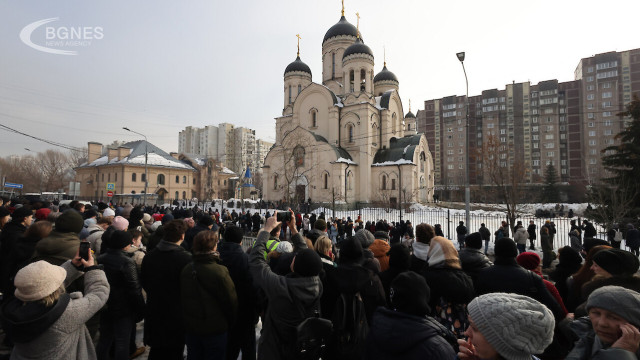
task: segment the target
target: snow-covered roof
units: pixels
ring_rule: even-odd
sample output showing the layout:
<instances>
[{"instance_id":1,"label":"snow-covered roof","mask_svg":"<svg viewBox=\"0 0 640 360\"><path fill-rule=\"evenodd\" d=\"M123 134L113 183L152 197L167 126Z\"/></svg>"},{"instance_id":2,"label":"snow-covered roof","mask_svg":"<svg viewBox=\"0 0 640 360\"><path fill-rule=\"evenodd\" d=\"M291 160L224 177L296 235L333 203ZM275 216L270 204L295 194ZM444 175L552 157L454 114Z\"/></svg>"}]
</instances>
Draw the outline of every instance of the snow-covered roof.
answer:
<instances>
[{"instance_id":1,"label":"snow-covered roof","mask_svg":"<svg viewBox=\"0 0 640 360\"><path fill-rule=\"evenodd\" d=\"M346 159L342 157L341 157L337 159L339 160L334 161L336 162L334 163L344 163L352 165L358 165L354 161L350 159Z\"/></svg>"},{"instance_id":2,"label":"snow-covered roof","mask_svg":"<svg viewBox=\"0 0 640 360\"><path fill-rule=\"evenodd\" d=\"M220 173L225 174L235 175L235 172L234 172L228 168L227 167L223 167L221 171L220 172Z\"/></svg>"},{"instance_id":3,"label":"snow-covered roof","mask_svg":"<svg viewBox=\"0 0 640 360\"><path fill-rule=\"evenodd\" d=\"M115 157L109 160L107 154L97 159L90 163L85 163L79 167L93 167L105 165L125 164L138 165L145 165L145 152L148 152L147 166L175 168L190 170L195 170L193 167L186 163L178 160L152 144L141 140L124 144L123 146L132 150L128 156L121 159L119 157Z\"/></svg>"},{"instance_id":4,"label":"snow-covered roof","mask_svg":"<svg viewBox=\"0 0 640 360\"><path fill-rule=\"evenodd\" d=\"M392 161L387 161L379 163L374 163L370 166L388 166L405 165L409 165L409 164L413 165L413 162L409 160L403 159L398 159L400 160Z\"/></svg>"}]
</instances>

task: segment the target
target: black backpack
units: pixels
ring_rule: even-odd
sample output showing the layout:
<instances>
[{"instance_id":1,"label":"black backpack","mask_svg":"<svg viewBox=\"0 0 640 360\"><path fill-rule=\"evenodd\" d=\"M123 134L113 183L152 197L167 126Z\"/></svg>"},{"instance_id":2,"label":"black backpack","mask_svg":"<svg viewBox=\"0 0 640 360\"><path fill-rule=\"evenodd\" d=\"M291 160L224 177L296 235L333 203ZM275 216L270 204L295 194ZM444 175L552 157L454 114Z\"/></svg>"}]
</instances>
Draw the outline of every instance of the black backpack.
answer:
<instances>
[{"instance_id":1,"label":"black backpack","mask_svg":"<svg viewBox=\"0 0 640 360\"><path fill-rule=\"evenodd\" d=\"M331 321L316 316L307 318L297 326L296 335L297 354L296 359L313 360L317 360L322 358L326 358L327 346L330 340L332 325Z\"/></svg>"},{"instance_id":2,"label":"black backpack","mask_svg":"<svg viewBox=\"0 0 640 360\"><path fill-rule=\"evenodd\" d=\"M359 292L352 294L341 293L337 300L332 319L333 331L331 350L334 359L352 359L361 358L365 348L366 340L369 330L364 303Z\"/></svg>"}]
</instances>

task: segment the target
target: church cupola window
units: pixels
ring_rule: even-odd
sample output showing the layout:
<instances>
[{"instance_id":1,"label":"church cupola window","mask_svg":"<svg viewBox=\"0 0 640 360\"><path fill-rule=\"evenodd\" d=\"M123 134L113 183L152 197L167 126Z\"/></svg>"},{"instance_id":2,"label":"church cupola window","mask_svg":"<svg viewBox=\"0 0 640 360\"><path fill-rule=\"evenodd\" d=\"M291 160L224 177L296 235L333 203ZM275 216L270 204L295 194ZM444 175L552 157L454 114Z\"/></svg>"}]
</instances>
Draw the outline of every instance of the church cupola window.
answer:
<instances>
[{"instance_id":1,"label":"church cupola window","mask_svg":"<svg viewBox=\"0 0 640 360\"><path fill-rule=\"evenodd\" d=\"M288 92L288 104L291 104L292 100L292 90L291 85L289 85Z\"/></svg>"},{"instance_id":2,"label":"church cupola window","mask_svg":"<svg viewBox=\"0 0 640 360\"><path fill-rule=\"evenodd\" d=\"M313 128L317 128L317 111L313 110L311 112L311 127Z\"/></svg>"},{"instance_id":3,"label":"church cupola window","mask_svg":"<svg viewBox=\"0 0 640 360\"><path fill-rule=\"evenodd\" d=\"M353 134L354 130L354 126L353 125L349 125L348 128L348 141L349 143L353 143L354 142L354 138Z\"/></svg>"},{"instance_id":4,"label":"church cupola window","mask_svg":"<svg viewBox=\"0 0 640 360\"><path fill-rule=\"evenodd\" d=\"M360 85L360 90L361 92L365 92L366 90L366 72L363 68L360 73L361 84Z\"/></svg>"},{"instance_id":5,"label":"church cupola window","mask_svg":"<svg viewBox=\"0 0 640 360\"><path fill-rule=\"evenodd\" d=\"M350 70L349 80L350 82L350 92L354 92L354 87L355 77L354 70Z\"/></svg>"},{"instance_id":6,"label":"church cupola window","mask_svg":"<svg viewBox=\"0 0 640 360\"><path fill-rule=\"evenodd\" d=\"M335 53L332 53L332 80L335 79Z\"/></svg>"},{"instance_id":7,"label":"church cupola window","mask_svg":"<svg viewBox=\"0 0 640 360\"><path fill-rule=\"evenodd\" d=\"M298 88L298 94L300 94L302 89L302 87L299 83Z\"/></svg>"}]
</instances>

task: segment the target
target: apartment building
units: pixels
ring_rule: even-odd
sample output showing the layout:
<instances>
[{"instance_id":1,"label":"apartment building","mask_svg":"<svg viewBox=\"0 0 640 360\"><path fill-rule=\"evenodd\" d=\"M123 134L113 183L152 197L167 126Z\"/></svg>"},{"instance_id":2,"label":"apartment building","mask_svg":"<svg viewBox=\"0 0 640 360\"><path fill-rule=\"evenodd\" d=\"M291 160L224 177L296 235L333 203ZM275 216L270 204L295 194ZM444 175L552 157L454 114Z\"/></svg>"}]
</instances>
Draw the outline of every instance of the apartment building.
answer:
<instances>
[{"instance_id":1,"label":"apartment building","mask_svg":"<svg viewBox=\"0 0 640 360\"><path fill-rule=\"evenodd\" d=\"M434 158L435 180L438 189L459 190L464 185L465 154L469 154L470 184L475 185L489 184L486 168L488 159L496 159L497 166L512 167L515 163L524 164L525 182L534 184L543 182L548 164L553 164L561 181L572 183L586 183L605 175L600 163L601 149L616 143L615 135L621 131L628 120L616 116L632 100L632 94L640 94L640 49L619 52L612 52L581 59L575 71L575 80L566 82L554 80L542 81L535 85L528 82L507 84L503 90L494 89L484 90L481 95L469 97L469 127L466 126L466 96L453 96L424 101L424 108L416 114L418 131L426 135L431 152ZM488 142L497 144L495 153L486 154ZM469 145L465 143L466 131L469 131Z\"/></svg>"},{"instance_id":2,"label":"apartment building","mask_svg":"<svg viewBox=\"0 0 640 360\"><path fill-rule=\"evenodd\" d=\"M206 158L213 158L218 162L229 168L236 173L242 173L248 167L254 172L258 171L264 163L264 159L268 150L273 144L256 138L254 130L242 127L236 127L232 124L226 123L222 123L216 126L211 125L200 128L189 126L179 133L179 153L188 154L193 157ZM263 151L266 146L267 151Z\"/></svg>"}]
</instances>

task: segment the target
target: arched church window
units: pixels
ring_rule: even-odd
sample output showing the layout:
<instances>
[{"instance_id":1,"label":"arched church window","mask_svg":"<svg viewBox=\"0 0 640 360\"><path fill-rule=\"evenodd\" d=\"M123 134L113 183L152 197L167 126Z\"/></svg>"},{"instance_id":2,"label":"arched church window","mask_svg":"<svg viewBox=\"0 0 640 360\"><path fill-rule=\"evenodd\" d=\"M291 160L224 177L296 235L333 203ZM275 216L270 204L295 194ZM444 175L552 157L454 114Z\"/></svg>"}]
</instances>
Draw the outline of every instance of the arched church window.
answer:
<instances>
[{"instance_id":1,"label":"arched church window","mask_svg":"<svg viewBox=\"0 0 640 360\"><path fill-rule=\"evenodd\" d=\"M387 179L386 175L383 175L382 178L382 190L386 190L387 188Z\"/></svg>"},{"instance_id":2,"label":"arched church window","mask_svg":"<svg viewBox=\"0 0 640 360\"><path fill-rule=\"evenodd\" d=\"M354 92L354 84L355 80L354 76L354 70L350 70L350 80L349 78L350 84L350 92Z\"/></svg>"},{"instance_id":3,"label":"arched church window","mask_svg":"<svg viewBox=\"0 0 640 360\"><path fill-rule=\"evenodd\" d=\"M301 86L299 83L298 88L298 94L302 93L301 92Z\"/></svg>"},{"instance_id":4,"label":"arched church window","mask_svg":"<svg viewBox=\"0 0 640 360\"><path fill-rule=\"evenodd\" d=\"M311 126L314 128L318 127L317 126L317 113L316 111L312 111L311 116Z\"/></svg>"},{"instance_id":5,"label":"arched church window","mask_svg":"<svg viewBox=\"0 0 640 360\"><path fill-rule=\"evenodd\" d=\"M332 79L335 79L335 53L332 53Z\"/></svg>"},{"instance_id":6,"label":"arched church window","mask_svg":"<svg viewBox=\"0 0 640 360\"><path fill-rule=\"evenodd\" d=\"M396 179L391 179L391 190L396 190Z\"/></svg>"},{"instance_id":7,"label":"arched church window","mask_svg":"<svg viewBox=\"0 0 640 360\"><path fill-rule=\"evenodd\" d=\"M276 190L277 190L278 184L278 175L276 175L278 174L274 175L274 185L273 189Z\"/></svg>"},{"instance_id":8,"label":"arched church window","mask_svg":"<svg viewBox=\"0 0 640 360\"><path fill-rule=\"evenodd\" d=\"M183 184L186 184L187 182L187 177L185 176L183 176Z\"/></svg>"},{"instance_id":9,"label":"arched church window","mask_svg":"<svg viewBox=\"0 0 640 360\"><path fill-rule=\"evenodd\" d=\"M165 176L162 174L158 174L157 177L157 181L158 185L164 185L165 183Z\"/></svg>"},{"instance_id":10,"label":"arched church window","mask_svg":"<svg viewBox=\"0 0 640 360\"><path fill-rule=\"evenodd\" d=\"M407 130L410 131L411 131L411 124L407 124Z\"/></svg>"},{"instance_id":11,"label":"arched church window","mask_svg":"<svg viewBox=\"0 0 640 360\"><path fill-rule=\"evenodd\" d=\"M348 141L349 143L353 143L354 139L353 135L354 127L353 125L349 125L348 128Z\"/></svg>"},{"instance_id":12,"label":"arched church window","mask_svg":"<svg viewBox=\"0 0 640 360\"><path fill-rule=\"evenodd\" d=\"M288 103L291 104L292 100L292 92L291 85L289 85L288 92Z\"/></svg>"},{"instance_id":13,"label":"arched church window","mask_svg":"<svg viewBox=\"0 0 640 360\"><path fill-rule=\"evenodd\" d=\"M361 69L360 76L361 82L360 86L360 90L361 92L365 92L366 90L366 71L363 69Z\"/></svg>"},{"instance_id":14,"label":"arched church window","mask_svg":"<svg viewBox=\"0 0 640 360\"><path fill-rule=\"evenodd\" d=\"M179 192L177 191L175 191L175 200L178 200L179 198Z\"/></svg>"},{"instance_id":15,"label":"arched church window","mask_svg":"<svg viewBox=\"0 0 640 360\"><path fill-rule=\"evenodd\" d=\"M304 161L305 151L303 147L299 145L295 147L293 151L294 161L295 166L302 166L304 165Z\"/></svg>"},{"instance_id":16,"label":"arched church window","mask_svg":"<svg viewBox=\"0 0 640 360\"><path fill-rule=\"evenodd\" d=\"M323 176L324 184L324 189L328 189L328 175L326 172Z\"/></svg>"},{"instance_id":17,"label":"arched church window","mask_svg":"<svg viewBox=\"0 0 640 360\"><path fill-rule=\"evenodd\" d=\"M397 117L395 113L392 116L392 131L395 135L396 132L397 126Z\"/></svg>"},{"instance_id":18,"label":"arched church window","mask_svg":"<svg viewBox=\"0 0 640 360\"><path fill-rule=\"evenodd\" d=\"M425 170L425 168L426 156L424 152L421 152L419 160L420 166L420 172L424 172Z\"/></svg>"}]
</instances>

